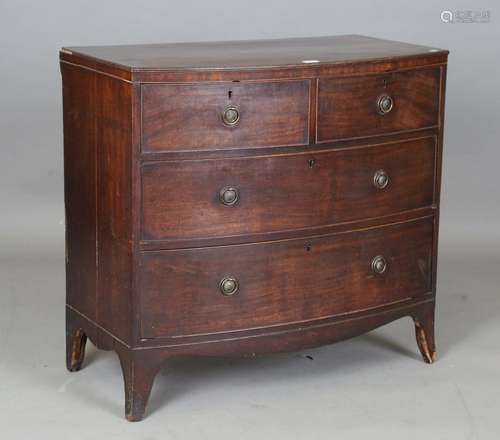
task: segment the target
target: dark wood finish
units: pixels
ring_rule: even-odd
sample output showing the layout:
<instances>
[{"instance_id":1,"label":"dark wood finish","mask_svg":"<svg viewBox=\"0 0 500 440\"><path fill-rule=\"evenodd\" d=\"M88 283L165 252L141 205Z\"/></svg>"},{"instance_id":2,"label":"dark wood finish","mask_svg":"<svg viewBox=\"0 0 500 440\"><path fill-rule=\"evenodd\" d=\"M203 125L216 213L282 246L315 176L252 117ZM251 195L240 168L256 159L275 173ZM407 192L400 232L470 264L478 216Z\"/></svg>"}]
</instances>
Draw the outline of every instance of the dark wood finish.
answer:
<instances>
[{"instance_id":1,"label":"dark wood finish","mask_svg":"<svg viewBox=\"0 0 500 440\"><path fill-rule=\"evenodd\" d=\"M410 70L418 70L422 68L442 66L446 64L447 52L432 52L426 55L419 55L397 58L387 58L376 61L342 62L330 64L322 63L314 65L306 64L302 67L286 66L264 69L245 69L239 68L216 70L196 69L183 71L179 70L136 70L125 72L121 70L117 72L133 81L137 81L149 83L154 82L179 82L188 83L202 81L248 81L262 80L309 79L325 77L359 76Z\"/></svg>"},{"instance_id":2,"label":"dark wood finish","mask_svg":"<svg viewBox=\"0 0 500 440\"><path fill-rule=\"evenodd\" d=\"M376 217L433 205L436 142L434 136L421 139L363 148L349 149L310 154L306 153L284 156L270 156L253 158L146 163L142 167L143 240L169 240L213 237L222 237L312 228L369 217ZM239 190L239 201L234 205L228 207L219 201L219 191L225 187L233 187ZM386 189L377 189L373 182L373 175L380 169L386 170L390 180Z\"/></svg>"},{"instance_id":3,"label":"dark wood finish","mask_svg":"<svg viewBox=\"0 0 500 440\"><path fill-rule=\"evenodd\" d=\"M77 55L83 59L131 71L156 70L176 70L180 71L199 70L245 69L283 67L297 68L304 65L303 60L317 60L322 64L358 63L400 57L422 56L431 53L441 56L447 54L445 50L358 35L342 35L335 36L246 41L205 42L112 46L71 47L63 49L63 59L68 60Z\"/></svg>"},{"instance_id":4,"label":"dark wood finish","mask_svg":"<svg viewBox=\"0 0 500 440\"><path fill-rule=\"evenodd\" d=\"M119 356L125 383L125 410L128 421L142 419L155 376L164 362L173 356L262 354L318 346L355 336L405 316L413 318L418 346L426 363L435 360L434 321L437 249L447 51L357 36L289 40L62 49L60 54L63 85L65 186L67 255L66 353L68 370L77 371L83 366L86 339L102 350L114 350ZM228 103L241 109L239 125L233 129L221 125L220 113ZM383 90L394 97L394 111L383 116L374 113L374 101ZM222 206L218 191L225 186L237 187L240 199L234 206ZM225 276L237 277L240 289L233 296L223 296L218 282ZM389 187L377 190L373 185L373 172L382 169L389 173ZM375 255L384 255L389 266L383 274L374 275L371 264Z\"/></svg>"},{"instance_id":5,"label":"dark wood finish","mask_svg":"<svg viewBox=\"0 0 500 440\"><path fill-rule=\"evenodd\" d=\"M63 48L60 53L61 62L78 65L124 81L151 82L179 82L309 78L380 73L443 64L447 62L448 51L434 48L355 35L273 40L193 43L121 46L79 47ZM303 63L304 60L317 60L319 63Z\"/></svg>"},{"instance_id":6,"label":"dark wood finish","mask_svg":"<svg viewBox=\"0 0 500 440\"><path fill-rule=\"evenodd\" d=\"M418 346L423 358L426 363L433 363L436 359L434 332L434 310L420 317L415 317L414 319L416 331L416 338Z\"/></svg>"},{"instance_id":7,"label":"dark wood finish","mask_svg":"<svg viewBox=\"0 0 500 440\"><path fill-rule=\"evenodd\" d=\"M96 180L95 117L90 110L94 105L96 75L67 65L60 65L63 78L64 156L66 242L66 302L91 319L97 320L97 266L96 255L97 235Z\"/></svg>"},{"instance_id":8,"label":"dark wood finish","mask_svg":"<svg viewBox=\"0 0 500 440\"><path fill-rule=\"evenodd\" d=\"M384 216L376 217L366 217L362 219L353 221L337 223L329 225L299 229L288 230L280 232L267 232L258 234L236 235L223 237L211 236L211 237L169 240L141 240L138 248L142 251L154 251L178 249L187 249L195 247L206 247L239 244L248 244L258 242L267 241L282 240L305 237L313 237L337 233L341 233L389 224L399 223L410 220L432 216L436 213L436 206L427 206L427 207L404 211Z\"/></svg>"},{"instance_id":9,"label":"dark wood finish","mask_svg":"<svg viewBox=\"0 0 500 440\"><path fill-rule=\"evenodd\" d=\"M130 321L132 312L131 295L132 248L131 201L130 185L131 179L131 91L128 85L98 74L62 64L64 121L66 235L67 303L127 342L132 342Z\"/></svg>"},{"instance_id":10,"label":"dark wood finish","mask_svg":"<svg viewBox=\"0 0 500 440\"><path fill-rule=\"evenodd\" d=\"M155 347L149 350L128 348L92 322L70 310L70 320L81 329L98 348L105 350L114 349L119 355L124 352L130 357L121 362L124 376L125 390L125 416L130 421L138 421L142 419L151 389L151 383L158 368L172 356L227 356L258 355L306 349L337 342L357 336L404 317L411 317L415 321L423 317L434 314L435 302L433 297L427 297L422 300L410 301L372 311L361 312L352 317L338 317L329 321L282 331L271 331L256 336L235 338L221 338L211 343L183 344L176 344ZM142 386L136 387L128 385L133 384L127 376L131 371L126 369L132 366L141 368L141 361L149 362L151 366L145 366ZM136 364L129 360L132 356L138 359Z\"/></svg>"},{"instance_id":11,"label":"dark wood finish","mask_svg":"<svg viewBox=\"0 0 500 440\"><path fill-rule=\"evenodd\" d=\"M125 402L125 415L128 421L138 421L142 420L153 385L154 379L162 364L168 357L161 353L157 353L151 350L143 351L121 349L117 351L122 369L124 378Z\"/></svg>"},{"instance_id":12,"label":"dark wood finish","mask_svg":"<svg viewBox=\"0 0 500 440\"><path fill-rule=\"evenodd\" d=\"M444 123L446 79L447 67L442 65L441 70L440 93L440 116L439 125L440 129L438 135L438 142L439 148L437 149L436 172L435 189L435 193L434 197L439 208L440 202L441 184L443 149ZM438 208L434 217L435 228L434 226L434 247L433 251L434 255L433 276L433 291L436 292L437 280L437 263L438 249L439 227L440 210Z\"/></svg>"},{"instance_id":13,"label":"dark wood finish","mask_svg":"<svg viewBox=\"0 0 500 440\"><path fill-rule=\"evenodd\" d=\"M67 312L66 335L66 364L68 371L72 372L79 371L81 368L84 360L87 337L82 328L76 327L74 322L69 315L69 311Z\"/></svg>"},{"instance_id":14,"label":"dark wood finish","mask_svg":"<svg viewBox=\"0 0 500 440\"><path fill-rule=\"evenodd\" d=\"M283 155L297 153L309 153L314 154L319 152L355 147L375 146L387 143L394 143L398 141L406 141L419 139L432 136L438 137L440 132L439 126L425 129L384 134L369 137L342 139L319 143L311 143L306 146L301 145L289 146L280 146L278 152L276 146L272 147L246 147L230 149L212 150L191 150L167 152L168 151L156 152L141 152L141 163L181 160L219 159L238 158L246 158L260 156L266 156L278 154ZM312 130L316 131L316 121L312 122ZM313 134L310 139L315 140L315 134Z\"/></svg>"},{"instance_id":15,"label":"dark wood finish","mask_svg":"<svg viewBox=\"0 0 500 440\"><path fill-rule=\"evenodd\" d=\"M248 83L232 82L216 84L163 85L147 84L142 86L143 107L142 114L142 151L148 152L238 148L249 147L291 145L308 145L309 116L308 112L310 81L299 81ZM231 104L239 109L240 121L236 127L228 127L224 125L221 116L225 108Z\"/></svg>"},{"instance_id":16,"label":"dark wood finish","mask_svg":"<svg viewBox=\"0 0 500 440\"><path fill-rule=\"evenodd\" d=\"M420 129L438 125L439 103L440 75L440 68L433 68L364 77L351 77L320 79L318 87L318 108L317 141L322 142L348 138L356 138L400 131ZM380 114L377 109L377 99L384 94L390 95L394 102L394 108L387 114Z\"/></svg>"},{"instance_id":17,"label":"dark wood finish","mask_svg":"<svg viewBox=\"0 0 500 440\"><path fill-rule=\"evenodd\" d=\"M147 253L142 254L140 279L142 330L142 338L172 337L221 332L232 332L265 326L308 321L378 307L428 293L431 288L432 218L416 222L344 234L278 242ZM232 296L221 295L219 281L227 275L235 276L239 284L239 290ZM370 268L371 259L382 254L389 263L385 274L375 275Z\"/></svg>"}]
</instances>

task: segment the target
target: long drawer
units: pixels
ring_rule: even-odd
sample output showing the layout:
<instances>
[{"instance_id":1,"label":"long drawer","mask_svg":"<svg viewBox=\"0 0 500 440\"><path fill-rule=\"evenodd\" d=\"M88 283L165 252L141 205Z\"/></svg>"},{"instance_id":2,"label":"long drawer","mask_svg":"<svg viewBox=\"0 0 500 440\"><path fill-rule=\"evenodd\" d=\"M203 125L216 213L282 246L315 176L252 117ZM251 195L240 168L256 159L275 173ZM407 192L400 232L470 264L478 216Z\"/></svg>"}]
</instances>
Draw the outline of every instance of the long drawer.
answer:
<instances>
[{"instance_id":1,"label":"long drawer","mask_svg":"<svg viewBox=\"0 0 500 440\"><path fill-rule=\"evenodd\" d=\"M433 218L426 219L360 231L305 239L299 239L253 244L141 253L139 279L141 318L141 337L147 338L175 337L244 330L314 320L347 313L353 313L421 296L431 291Z\"/></svg>"},{"instance_id":2,"label":"long drawer","mask_svg":"<svg viewBox=\"0 0 500 440\"><path fill-rule=\"evenodd\" d=\"M223 237L304 229L355 220L383 216L432 205L434 201L435 137L419 139L352 149L304 154L211 160L192 160L146 163L142 167L142 239L147 240L167 240Z\"/></svg>"}]
</instances>

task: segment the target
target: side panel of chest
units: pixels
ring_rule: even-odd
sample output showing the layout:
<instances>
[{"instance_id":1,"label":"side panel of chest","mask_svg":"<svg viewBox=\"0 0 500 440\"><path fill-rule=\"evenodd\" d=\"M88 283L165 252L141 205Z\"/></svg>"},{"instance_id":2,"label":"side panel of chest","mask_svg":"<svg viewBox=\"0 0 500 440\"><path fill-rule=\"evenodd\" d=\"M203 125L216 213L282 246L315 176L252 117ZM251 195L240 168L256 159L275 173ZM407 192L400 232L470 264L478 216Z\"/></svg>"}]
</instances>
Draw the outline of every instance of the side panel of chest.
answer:
<instances>
[{"instance_id":1,"label":"side panel of chest","mask_svg":"<svg viewBox=\"0 0 500 440\"><path fill-rule=\"evenodd\" d=\"M67 305L125 341L132 341L132 329L130 322L132 311L132 216L133 206L131 194L132 184L132 89L130 85L94 72L63 64L61 68L63 80L65 199L66 227Z\"/></svg>"}]
</instances>

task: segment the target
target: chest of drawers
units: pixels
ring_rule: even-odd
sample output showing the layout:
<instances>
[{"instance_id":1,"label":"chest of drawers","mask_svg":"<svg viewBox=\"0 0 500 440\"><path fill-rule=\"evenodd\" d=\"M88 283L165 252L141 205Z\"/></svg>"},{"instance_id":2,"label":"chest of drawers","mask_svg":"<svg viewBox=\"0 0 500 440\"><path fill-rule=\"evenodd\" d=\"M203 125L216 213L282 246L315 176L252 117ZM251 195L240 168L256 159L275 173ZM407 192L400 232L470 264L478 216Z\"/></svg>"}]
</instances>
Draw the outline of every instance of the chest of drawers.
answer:
<instances>
[{"instance_id":1,"label":"chest of drawers","mask_svg":"<svg viewBox=\"0 0 500 440\"><path fill-rule=\"evenodd\" d=\"M353 35L349 36L260 41L65 48L59 53L63 84L66 228L67 318L67 367L71 372L81 369L87 336L98 348L117 351L124 374L126 418L139 421L143 416L154 378L162 363L173 356L250 355L319 346L352 337L407 315L414 319L418 346L426 363L435 360L434 319L439 204L447 51Z\"/></svg>"}]
</instances>

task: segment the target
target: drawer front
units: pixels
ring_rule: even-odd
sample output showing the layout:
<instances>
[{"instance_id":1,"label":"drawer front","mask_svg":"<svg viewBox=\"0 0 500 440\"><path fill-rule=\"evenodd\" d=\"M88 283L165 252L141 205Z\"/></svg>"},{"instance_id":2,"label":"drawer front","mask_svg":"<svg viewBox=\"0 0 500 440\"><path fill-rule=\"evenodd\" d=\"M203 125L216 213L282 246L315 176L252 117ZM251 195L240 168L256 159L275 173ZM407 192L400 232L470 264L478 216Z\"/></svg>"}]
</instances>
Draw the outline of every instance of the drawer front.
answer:
<instances>
[{"instance_id":1,"label":"drawer front","mask_svg":"<svg viewBox=\"0 0 500 440\"><path fill-rule=\"evenodd\" d=\"M147 152L203 150L214 150L253 147L297 145L308 144L309 110L309 100L310 80L297 81L250 83L231 82L216 84L178 84L166 85L150 84L142 86L142 151Z\"/></svg>"},{"instance_id":2,"label":"drawer front","mask_svg":"<svg viewBox=\"0 0 500 440\"><path fill-rule=\"evenodd\" d=\"M438 125L439 108L440 69L426 69L420 70L362 77L351 77L320 79L318 89L318 105L317 142L324 142L341 139L354 138L430 127Z\"/></svg>"},{"instance_id":3,"label":"drawer front","mask_svg":"<svg viewBox=\"0 0 500 440\"><path fill-rule=\"evenodd\" d=\"M433 205L435 161L435 137L429 137L416 140L359 148L309 154L216 160L193 160L151 163L142 166L142 238L146 240L166 240L208 238L275 232L324 226L342 222L386 215Z\"/></svg>"},{"instance_id":4,"label":"drawer front","mask_svg":"<svg viewBox=\"0 0 500 440\"><path fill-rule=\"evenodd\" d=\"M431 266L433 225L432 218L407 223L342 234L305 239L244 245L155 252L146 252L141 255L140 280L141 336L145 338L174 337L240 330L319 319L368 309L421 296L431 291Z\"/></svg>"}]
</instances>

